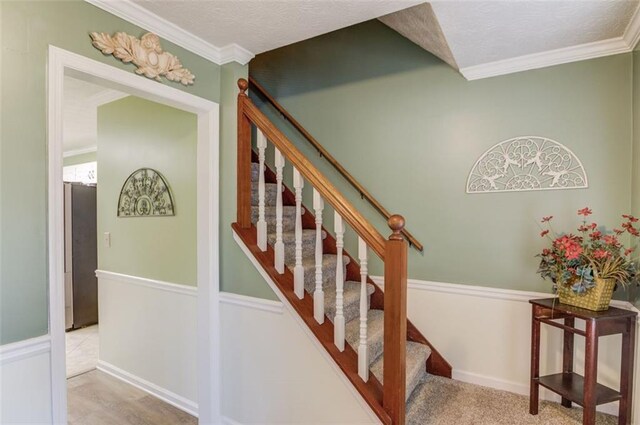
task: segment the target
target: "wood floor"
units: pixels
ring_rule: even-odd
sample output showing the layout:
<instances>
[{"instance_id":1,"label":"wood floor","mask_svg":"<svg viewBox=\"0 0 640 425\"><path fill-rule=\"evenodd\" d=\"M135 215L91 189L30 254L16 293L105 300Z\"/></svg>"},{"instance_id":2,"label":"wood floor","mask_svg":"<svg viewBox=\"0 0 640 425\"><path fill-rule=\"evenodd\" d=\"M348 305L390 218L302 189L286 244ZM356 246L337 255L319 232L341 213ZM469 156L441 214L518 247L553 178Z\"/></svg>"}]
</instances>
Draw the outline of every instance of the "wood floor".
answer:
<instances>
[{"instance_id":1,"label":"wood floor","mask_svg":"<svg viewBox=\"0 0 640 425\"><path fill-rule=\"evenodd\" d=\"M142 391L98 370L95 370L72 378L67 381L68 389L68 421L69 425L179 425L196 425L198 419Z\"/></svg>"}]
</instances>

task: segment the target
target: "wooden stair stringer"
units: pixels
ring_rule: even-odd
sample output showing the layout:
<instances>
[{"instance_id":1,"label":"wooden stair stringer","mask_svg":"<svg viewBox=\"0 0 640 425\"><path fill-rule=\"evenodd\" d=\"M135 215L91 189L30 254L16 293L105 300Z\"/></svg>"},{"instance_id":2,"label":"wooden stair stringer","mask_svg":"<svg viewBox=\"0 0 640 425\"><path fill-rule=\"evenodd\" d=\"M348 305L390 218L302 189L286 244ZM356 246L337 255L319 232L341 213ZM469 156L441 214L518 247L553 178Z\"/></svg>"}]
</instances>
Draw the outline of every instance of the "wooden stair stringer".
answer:
<instances>
[{"instance_id":1,"label":"wooden stair stringer","mask_svg":"<svg viewBox=\"0 0 640 425\"><path fill-rule=\"evenodd\" d=\"M281 294L291 306L358 392L383 424L391 425L391 419L382 406L382 386L376 377L371 374L368 382L364 382L357 373L358 367L357 354L350 345L346 344L343 352L339 351L334 343L334 331L332 322L325 318L324 324L317 324L313 314L313 297L306 293L302 300L298 299L293 290L293 275L287 267L283 274L279 274L274 267L275 253L271 246L267 245L267 251L263 252L257 247L256 229L253 225L249 228L243 229L236 222L230 226L274 283Z\"/></svg>"},{"instance_id":2,"label":"wooden stair stringer","mask_svg":"<svg viewBox=\"0 0 640 425\"><path fill-rule=\"evenodd\" d=\"M407 320L407 340L429 346L431 353L425 364L427 372L431 374L448 378L452 378L452 367L430 341L415 327L410 320ZM369 277L367 277L367 282L374 286L375 290L371 297L371 309L375 309L384 310L384 293L378 285ZM355 281L360 281L360 267L358 262L344 249L343 255L349 257L350 260L347 266L347 273L346 280ZM332 232L323 226L322 228L326 235L327 235L323 242L323 252L326 254L337 254L336 241ZM303 229L315 229L315 217L309 208L302 205L304 210L302 218L302 225ZM283 184L284 189L283 196L283 205L295 206L295 195L287 185ZM265 164L265 182L270 183L276 183L276 174ZM258 159L257 154L252 151L252 161L257 163Z\"/></svg>"}]
</instances>

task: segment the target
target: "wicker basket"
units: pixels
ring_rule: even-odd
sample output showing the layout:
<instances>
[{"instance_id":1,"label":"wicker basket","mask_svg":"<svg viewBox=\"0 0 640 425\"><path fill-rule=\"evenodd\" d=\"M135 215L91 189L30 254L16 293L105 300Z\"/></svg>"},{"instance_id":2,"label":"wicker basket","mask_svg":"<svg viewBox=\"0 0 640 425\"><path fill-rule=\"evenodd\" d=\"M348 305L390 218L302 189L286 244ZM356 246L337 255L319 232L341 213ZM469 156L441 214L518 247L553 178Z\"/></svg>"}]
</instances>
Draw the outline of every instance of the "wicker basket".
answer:
<instances>
[{"instance_id":1,"label":"wicker basket","mask_svg":"<svg viewBox=\"0 0 640 425\"><path fill-rule=\"evenodd\" d=\"M608 309L616 284L615 279L607 279L595 278L596 285L582 294L578 294L573 291L570 286L562 284L558 285L558 292L560 303L569 305L594 311L603 311Z\"/></svg>"}]
</instances>

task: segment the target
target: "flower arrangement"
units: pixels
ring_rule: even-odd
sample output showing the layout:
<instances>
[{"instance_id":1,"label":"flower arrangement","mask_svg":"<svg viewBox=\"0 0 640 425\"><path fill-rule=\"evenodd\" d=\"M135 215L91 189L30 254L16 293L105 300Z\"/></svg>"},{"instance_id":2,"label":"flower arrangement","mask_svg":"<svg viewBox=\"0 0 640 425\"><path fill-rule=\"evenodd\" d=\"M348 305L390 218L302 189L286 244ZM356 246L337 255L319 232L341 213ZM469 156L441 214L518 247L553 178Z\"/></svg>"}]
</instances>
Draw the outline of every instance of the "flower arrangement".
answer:
<instances>
[{"instance_id":1,"label":"flower arrangement","mask_svg":"<svg viewBox=\"0 0 640 425\"><path fill-rule=\"evenodd\" d=\"M587 219L592 213L591 208L582 208L576 213L583 218L576 234L558 234L554 232L551 224L553 216L544 217L541 222L547 227L541 231L540 236L548 238L551 243L551 248L546 248L538 255L540 262L538 273L545 279L549 279L554 282L556 290L560 284L569 287L576 294L583 294L596 285L596 279L610 279L615 281L616 289L618 284L625 287L635 281L638 276L638 271L636 263L632 257L636 248L633 244L640 235L639 231L635 224L640 220L632 215L622 215L623 220L621 227L609 232L599 227L597 223L588 223ZM632 247L627 247L620 240L624 233L628 233L631 239Z\"/></svg>"}]
</instances>

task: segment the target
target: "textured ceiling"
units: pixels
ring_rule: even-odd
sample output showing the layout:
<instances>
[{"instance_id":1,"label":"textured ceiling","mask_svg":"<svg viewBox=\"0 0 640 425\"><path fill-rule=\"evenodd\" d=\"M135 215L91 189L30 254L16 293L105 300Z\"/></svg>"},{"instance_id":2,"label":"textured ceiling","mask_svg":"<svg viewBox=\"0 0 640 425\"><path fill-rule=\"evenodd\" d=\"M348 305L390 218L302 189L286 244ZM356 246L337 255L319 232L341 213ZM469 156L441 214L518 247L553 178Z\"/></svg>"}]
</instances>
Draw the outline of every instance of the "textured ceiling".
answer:
<instances>
[{"instance_id":1,"label":"textured ceiling","mask_svg":"<svg viewBox=\"0 0 640 425\"><path fill-rule=\"evenodd\" d=\"M424 2L423 0L246 0L201 0L197 1L171 0L133 0L136 4L186 30L196 36L213 45L221 47L235 43L255 54L267 51L391 13Z\"/></svg>"},{"instance_id":2,"label":"textured ceiling","mask_svg":"<svg viewBox=\"0 0 640 425\"><path fill-rule=\"evenodd\" d=\"M97 107L101 104L126 95L91 83L65 76L64 84L63 127L63 152L73 151L96 147L97 141Z\"/></svg>"},{"instance_id":3,"label":"textured ceiling","mask_svg":"<svg viewBox=\"0 0 640 425\"><path fill-rule=\"evenodd\" d=\"M440 1L432 2L433 9L455 59L459 67L463 68L516 57L605 40L622 36L634 12L638 6L638 1L627 1L623 0L609 1L577 0L568 1Z\"/></svg>"},{"instance_id":4,"label":"textured ceiling","mask_svg":"<svg viewBox=\"0 0 640 425\"><path fill-rule=\"evenodd\" d=\"M432 53L454 68L458 68L445 36L433 11L431 4L424 3L379 18L379 20L388 26L426 50Z\"/></svg>"}]
</instances>

